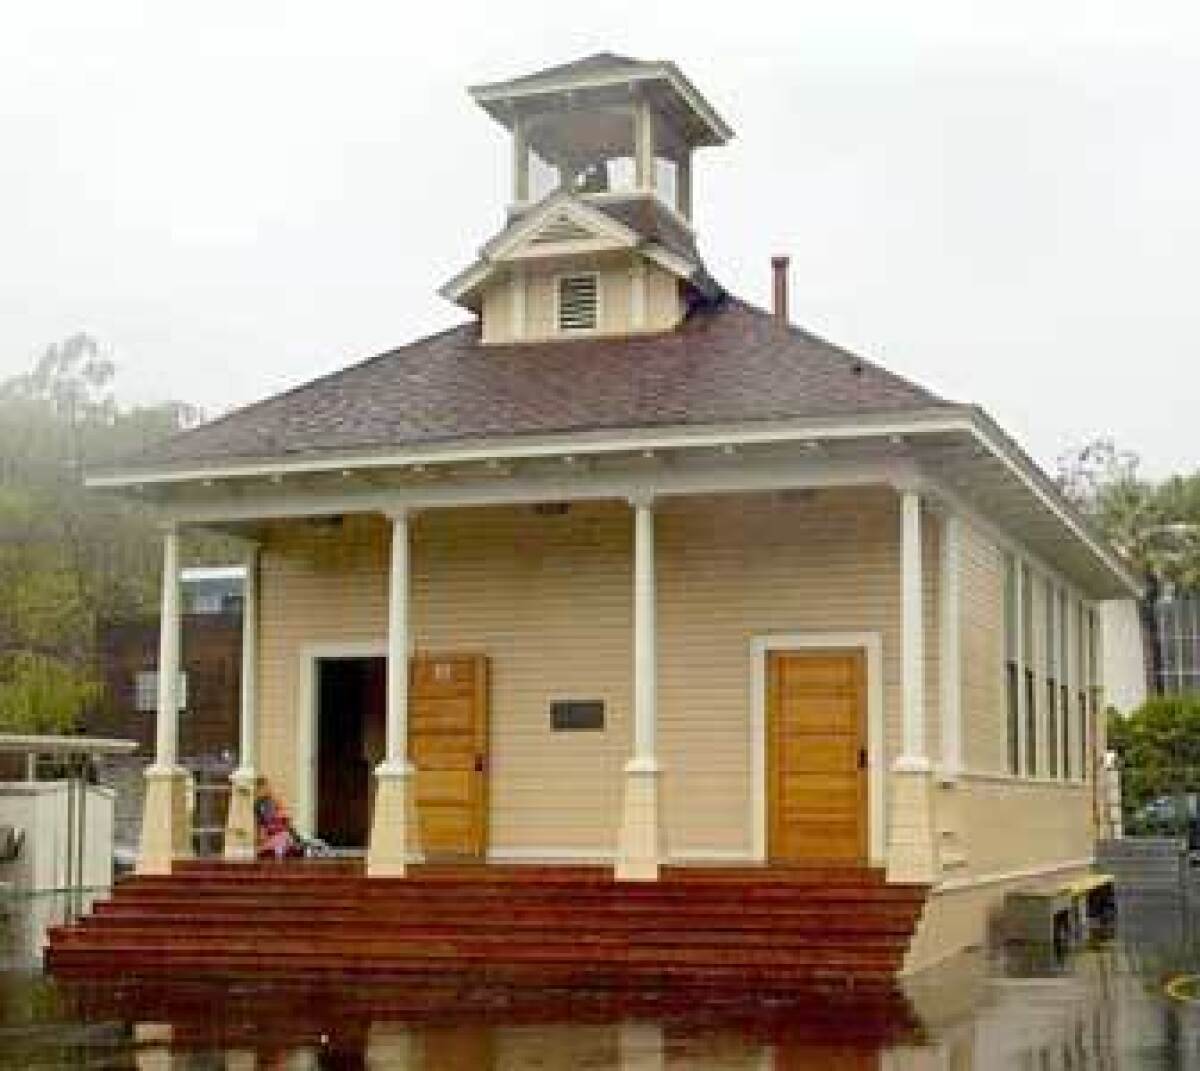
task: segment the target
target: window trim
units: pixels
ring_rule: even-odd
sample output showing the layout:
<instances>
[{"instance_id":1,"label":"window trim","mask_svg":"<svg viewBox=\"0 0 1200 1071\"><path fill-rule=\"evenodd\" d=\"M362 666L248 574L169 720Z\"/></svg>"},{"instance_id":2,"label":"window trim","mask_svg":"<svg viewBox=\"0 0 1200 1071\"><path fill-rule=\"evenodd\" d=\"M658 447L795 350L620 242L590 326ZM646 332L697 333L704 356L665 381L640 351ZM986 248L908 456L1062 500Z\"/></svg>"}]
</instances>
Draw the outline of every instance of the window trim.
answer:
<instances>
[{"instance_id":1,"label":"window trim","mask_svg":"<svg viewBox=\"0 0 1200 1071\"><path fill-rule=\"evenodd\" d=\"M996 541L1002 581L1001 632L1004 638L1001 662L1001 713L1005 726L1005 777L1018 781L1061 782L1082 786L1092 779L1099 709L1104 699L1099 604L1008 541ZM1036 605L1041 594L1054 607L1039 615ZM1096 631L1092 646L1087 644L1089 624ZM1025 601L1032 602L1032 612L1027 619ZM1028 589L1023 587L1027 569L1031 578ZM1015 757L1013 742L1013 721L1016 725ZM1045 690L1055 687L1054 700ZM1041 626L1053 635L1039 635ZM1033 637L1025 636L1031 622ZM1053 743L1046 739L1053 732Z\"/></svg>"}]
</instances>

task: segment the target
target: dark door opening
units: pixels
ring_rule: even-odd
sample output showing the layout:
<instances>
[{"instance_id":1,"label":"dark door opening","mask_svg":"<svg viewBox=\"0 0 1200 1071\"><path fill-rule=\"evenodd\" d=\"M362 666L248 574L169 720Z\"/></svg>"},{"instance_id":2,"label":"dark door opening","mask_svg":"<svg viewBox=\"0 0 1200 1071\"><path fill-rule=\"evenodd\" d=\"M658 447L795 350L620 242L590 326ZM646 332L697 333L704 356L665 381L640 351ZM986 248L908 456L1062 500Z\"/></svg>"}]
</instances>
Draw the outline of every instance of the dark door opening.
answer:
<instances>
[{"instance_id":1,"label":"dark door opening","mask_svg":"<svg viewBox=\"0 0 1200 1071\"><path fill-rule=\"evenodd\" d=\"M318 661L317 836L334 848L366 849L369 835L374 767L382 760L384 751L386 692L386 662L385 658L326 658Z\"/></svg>"}]
</instances>

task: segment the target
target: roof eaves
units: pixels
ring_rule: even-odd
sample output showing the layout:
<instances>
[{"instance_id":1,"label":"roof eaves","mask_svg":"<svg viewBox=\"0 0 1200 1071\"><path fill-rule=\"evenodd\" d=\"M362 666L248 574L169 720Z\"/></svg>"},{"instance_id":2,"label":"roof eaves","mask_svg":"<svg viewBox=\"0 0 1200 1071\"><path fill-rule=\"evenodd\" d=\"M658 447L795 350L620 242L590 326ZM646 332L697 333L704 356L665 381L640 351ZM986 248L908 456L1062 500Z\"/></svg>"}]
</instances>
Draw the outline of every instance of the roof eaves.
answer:
<instances>
[{"instance_id":1,"label":"roof eaves","mask_svg":"<svg viewBox=\"0 0 1200 1071\"><path fill-rule=\"evenodd\" d=\"M690 448L731 443L759 444L819 438L848 439L969 429L961 406L946 404L902 410L779 421L749 421L731 424L690 424L611 428L517 435L485 439L454 438L418 444L406 449L400 444L370 451L328 450L312 451L292 456L232 457L214 461L180 461L158 466L127 466L93 470L85 478L85 486L95 489L113 489L138 485L181 483L195 480L229 478L255 478L279 473L292 474L334 472L347 468L381 468L430 463L504 459L516 460L567 453L610 453L628 450Z\"/></svg>"},{"instance_id":2,"label":"roof eaves","mask_svg":"<svg viewBox=\"0 0 1200 1071\"><path fill-rule=\"evenodd\" d=\"M669 61L631 61L614 65L610 71L584 70L536 81L536 76L529 76L528 82L522 79L471 86L468 91L474 101L484 107L507 127L512 117L488 107L501 102L594 88L603 88L635 81L667 81L708 128L712 137L712 144L721 145L732 139L734 132L699 91L674 63Z\"/></svg>"},{"instance_id":3,"label":"roof eaves","mask_svg":"<svg viewBox=\"0 0 1200 1071\"><path fill-rule=\"evenodd\" d=\"M979 405L968 405L963 408L969 413L977 438L995 456L1008 465L1034 495L1040 499L1093 554L1128 593L1131 597L1140 598L1143 587L1100 535L1057 486L1013 439Z\"/></svg>"}]
</instances>

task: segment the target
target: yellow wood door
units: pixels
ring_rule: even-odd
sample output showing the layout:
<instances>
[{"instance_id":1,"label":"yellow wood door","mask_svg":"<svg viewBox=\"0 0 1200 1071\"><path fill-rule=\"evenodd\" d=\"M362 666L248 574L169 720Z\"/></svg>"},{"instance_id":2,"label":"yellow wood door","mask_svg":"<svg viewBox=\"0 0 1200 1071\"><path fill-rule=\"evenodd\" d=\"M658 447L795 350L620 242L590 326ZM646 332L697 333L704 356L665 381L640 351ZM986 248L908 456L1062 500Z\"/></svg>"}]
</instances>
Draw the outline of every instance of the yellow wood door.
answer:
<instances>
[{"instance_id":1,"label":"yellow wood door","mask_svg":"<svg viewBox=\"0 0 1200 1071\"><path fill-rule=\"evenodd\" d=\"M773 861L863 863L867 856L866 669L864 653L856 650L815 650L811 651L777 651L768 653L768 729L767 738L769 856Z\"/></svg>"},{"instance_id":2,"label":"yellow wood door","mask_svg":"<svg viewBox=\"0 0 1200 1071\"><path fill-rule=\"evenodd\" d=\"M409 708L409 745L411 760L417 768L416 803L421 849L429 857L482 858L486 850L487 809L488 663L484 655L421 655L412 660Z\"/></svg>"}]
</instances>

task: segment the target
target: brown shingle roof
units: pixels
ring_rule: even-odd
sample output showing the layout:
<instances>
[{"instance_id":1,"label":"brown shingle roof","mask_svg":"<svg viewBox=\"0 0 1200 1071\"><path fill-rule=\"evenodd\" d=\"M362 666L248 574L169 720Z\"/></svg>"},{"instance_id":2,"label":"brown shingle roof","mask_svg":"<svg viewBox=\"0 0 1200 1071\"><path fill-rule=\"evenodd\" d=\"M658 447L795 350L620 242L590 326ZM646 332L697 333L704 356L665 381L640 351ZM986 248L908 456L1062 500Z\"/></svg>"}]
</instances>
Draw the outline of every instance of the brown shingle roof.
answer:
<instances>
[{"instance_id":1,"label":"brown shingle roof","mask_svg":"<svg viewBox=\"0 0 1200 1071\"><path fill-rule=\"evenodd\" d=\"M693 235L686 230L656 198L640 196L622 200L589 203L589 206L602 212L633 230L647 240L657 242L672 252L699 262L699 255Z\"/></svg>"},{"instance_id":2,"label":"brown shingle roof","mask_svg":"<svg viewBox=\"0 0 1200 1071\"><path fill-rule=\"evenodd\" d=\"M128 466L140 469L323 453L365 452L471 439L623 429L882 414L948 405L931 393L798 328L780 329L771 315L730 297L694 308L678 330L645 337L579 339L507 345L480 345L477 323L466 324L394 350L180 434Z\"/></svg>"}]
</instances>

